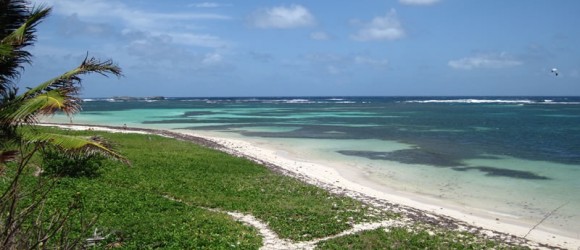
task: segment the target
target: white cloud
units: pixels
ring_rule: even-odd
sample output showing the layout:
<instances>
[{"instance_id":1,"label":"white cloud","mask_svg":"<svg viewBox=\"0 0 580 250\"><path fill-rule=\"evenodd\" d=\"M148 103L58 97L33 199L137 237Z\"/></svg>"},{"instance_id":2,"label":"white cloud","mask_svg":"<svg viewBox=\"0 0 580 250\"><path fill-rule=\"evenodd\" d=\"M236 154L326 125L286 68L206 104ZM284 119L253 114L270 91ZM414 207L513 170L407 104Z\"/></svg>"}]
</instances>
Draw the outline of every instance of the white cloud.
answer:
<instances>
[{"instance_id":1,"label":"white cloud","mask_svg":"<svg viewBox=\"0 0 580 250\"><path fill-rule=\"evenodd\" d=\"M381 59L363 55L345 55L333 53L317 53L315 54L307 54L303 57L309 64L311 68L316 69L321 72L325 72L331 75L336 75L355 71L361 68L382 71L389 68L389 63L387 59Z\"/></svg>"},{"instance_id":2,"label":"white cloud","mask_svg":"<svg viewBox=\"0 0 580 250\"><path fill-rule=\"evenodd\" d=\"M335 66L331 65L328 65L326 68L327 72L332 75L336 75L341 73L341 70Z\"/></svg>"},{"instance_id":3,"label":"white cloud","mask_svg":"<svg viewBox=\"0 0 580 250\"><path fill-rule=\"evenodd\" d=\"M448 64L451 68L457 69L468 70L480 68L506 68L511 67L518 66L523 64L523 62L511 56L504 52L500 53L481 54L477 55L449 61Z\"/></svg>"},{"instance_id":4,"label":"white cloud","mask_svg":"<svg viewBox=\"0 0 580 250\"><path fill-rule=\"evenodd\" d=\"M272 61L274 58L272 54L268 53L252 51L250 51L249 54L251 58L257 61L265 63Z\"/></svg>"},{"instance_id":5,"label":"white cloud","mask_svg":"<svg viewBox=\"0 0 580 250\"><path fill-rule=\"evenodd\" d=\"M405 32L398 18L396 11L392 9L384 16L375 17L371 22L361 25L363 26L352 38L359 41L388 40L394 40L402 38L405 36ZM361 23L357 20L354 20L353 23Z\"/></svg>"},{"instance_id":6,"label":"white cloud","mask_svg":"<svg viewBox=\"0 0 580 250\"><path fill-rule=\"evenodd\" d=\"M253 26L259 28L277 28L282 29L303 27L307 26L311 26L315 24L315 19L308 9L300 5L292 5L288 7L282 6L257 10L249 18L249 23Z\"/></svg>"},{"instance_id":7,"label":"white cloud","mask_svg":"<svg viewBox=\"0 0 580 250\"><path fill-rule=\"evenodd\" d=\"M384 59L380 60L362 56L357 56L354 58L354 62L357 64L362 65L366 65L379 68L384 68L388 66L388 60Z\"/></svg>"},{"instance_id":8,"label":"white cloud","mask_svg":"<svg viewBox=\"0 0 580 250\"><path fill-rule=\"evenodd\" d=\"M185 45L205 47L216 48L221 48L226 47L230 44L224 41L220 38L216 36L205 34L180 33L179 33L166 33L173 38L173 42L177 44L181 44Z\"/></svg>"},{"instance_id":9,"label":"white cloud","mask_svg":"<svg viewBox=\"0 0 580 250\"><path fill-rule=\"evenodd\" d=\"M188 7L203 8L213 8L226 7L230 7L233 5L229 4L224 4L213 2L200 2L202 3L197 3L189 4Z\"/></svg>"},{"instance_id":10,"label":"white cloud","mask_svg":"<svg viewBox=\"0 0 580 250\"><path fill-rule=\"evenodd\" d=\"M113 1L93 0L89 1L85 0L48 0L49 5L53 6L54 13L64 15L78 15L79 18L99 21L108 20L111 22L122 22L121 24L129 26L130 28L142 30L161 29L174 26L176 22L189 22L197 20L229 20L231 17L219 14L211 13L196 13L190 12L172 13L168 13L149 11L134 9L122 3Z\"/></svg>"},{"instance_id":11,"label":"white cloud","mask_svg":"<svg viewBox=\"0 0 580 250\"><path fill-rule=\"evenodd\" d=\"M164 61L169 61L169 57L175 61L176 58L181 58L186 51L180 48L177 48L171 44L172 40L170 36L165 35L161 36L152 36L148 35L140 39L133 40L129 44L125 46L124 50L130 55L137 58L141 61L155 62Z\"/></svg>"},{"instance_id":12,"label":"white cloud","mask_svg":"<svg viewBox=\"0 0 580 250\"><path fill-rule=\"evenodd\" d=\"M115 29L112 25L100 23L94 23L84 22L80 20L76 14L74 14L65 18L60 24L58 28L58 32L66 36L80 36L103 37L111 37L117 34Z\"/></svg>"},{"instance_id":13,"label":"white cloud","mask_svg":"<svg viewBox=\"0 0 580 250\"><path fill-rule=\"evenodd\" d=\"M196 52L186 49L181 46L175 46L172 37L167 35L160 36L150 36L137 40L133 41L125 47L125 51L135 59L131 64L131 68L136 68L149 71L151 67L155 67L161 70L167 70L173 72L189 72L193 70L197 72L210 72L222 69L227 70L231 70L231 65L227 62L226 57L222 51L218 50L202 53Z\"/></svg>"},{"instance_id":14,"label":"white cloud","mask_svg":"<svg viewBox=\"0 0 580 250\"><path fill-rule=\"evenodd\" d=\"M344 63L348 59L343 56L337 54L329 53L317 53L313 54L306 54L305 59L311 62L324 63Z\"/></svg>"},{"instance_id":15,"label":"white cloud","mask_svg":"<svg viewBox=\"0 0 580 250\"><path fill-rule=\"evenodd\" d=\"M421 6L432 5L437 3L441 0L400 0L398 1L402 4L409 5L423 5Z\"/></svg>"},{"instance_id":16,"label":"white cloud","mask_svg":"<svg viewBox=\"0 0 580 250\"><path fill-rule=\"evenodd\" d=\"M125 34L128 30L132 34L139 34L147 36L163 36L168 35L172 37L172 41L176 44L197 46L215 48L227 46L229 44L216 36L209 34L196 34L191 32L192 23L196 21L206 20L228 20L232 17L213 13L205 12L162 12L155 10L136 9L136 8L118 1L108 0L47 0L48 4L53 6L53 11L57 14L65 16L74 17L76 22L84 24L85 33L90 32L94 33L105 32L104 27L115 27L116 32L121 34L125 38L131 38ZM98 26L94 23L107 21L108 26L102 25Z\"/></svg>"},{"instance_id":17,"label":"white cloud","mask_svg":"<svg viewBox=\"0 0 580 250\"><path fill-rule=\"evenodd\" d=\"M314 40L318 40L320 41L325 40L329 40L330 38L330 37L327 33L320 31L316 32L312 32L310 35L310 38Z\"/></svg>"},{"instance_id":18,"label":"white cloud","mask_svg":"<svg viewBox=\"0 0 580 250\"><path fill-rule=\"evenodd\" d=\"M205 65L213 65L222 63L223 59L223 56L220 54L216 52L212 52L214 53L210 53L206 54L202 60L202 63Z\"/></svg>"}]
</instances>

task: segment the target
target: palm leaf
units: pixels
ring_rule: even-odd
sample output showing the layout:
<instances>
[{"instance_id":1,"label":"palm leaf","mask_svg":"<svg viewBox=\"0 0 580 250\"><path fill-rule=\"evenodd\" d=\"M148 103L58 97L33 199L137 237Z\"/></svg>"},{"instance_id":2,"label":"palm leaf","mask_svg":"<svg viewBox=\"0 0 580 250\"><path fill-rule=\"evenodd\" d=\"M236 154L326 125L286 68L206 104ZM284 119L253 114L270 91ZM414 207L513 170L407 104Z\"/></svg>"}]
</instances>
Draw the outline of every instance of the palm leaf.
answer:
<instances>
[{"instance_id":1,"label":"palm leaf","mask_svg":"<svg viewBox=\"0 0 580 250\"><path fill-rule=\"evenodd\" d=\"M9 57L12 52L12 47L6 44L4 44L0 43L0 58L5 57Z\"/></svg>"},{"instance_id":2,"label":"palm leaf","mask_svg":"<svg viewBox=\"0 0 580 250\"><path fill-rule=\"evenodd\" d=\"M122 76L121 69L110 60L102 62L93 57L89 59L87 55L80 65L76 68L41 84L25 92L22 96L22 98L26 98L40 94L46 91L57 89L66 89L69 94L77 94L81 81L80 76L86 74L97 73L107 77L109 73L119 77Z\"/></svg>"},{"instance_id":3,"label":"palm leaf","mask_svg":"<svg viewBox=\"0 0 580 250\"><path fill-rule=\"evenodd\" d=\"M0 13L4 13L0 18L0 37L4 37L15 29L19 27L26 19L30 11L26 0L2 0L0 3Z\"/></svg>"},{"instance_id":4,"label":"palm leaf","mask_svg":"<svg viewBox=\"0 0 580 250\"><path fill-rule=\"evenodd\" d=\"M126 164L130 165L130 162L123 156L113 150L109 144L102 138L97 136L89 137L75 136L58 134L48 133L31 133L22 134L25 141L30 144L50 145L55 147L68 154L75 155L75 154L92 155L99 154L112 159L118 160Z\"/></svg>"},{"instance_id":5,"label":"palm leaf","mask_svg":"<svg viewBox=\"0 0 580 250\"><path fill-rule=\"evenodd\" d=\"M80 86L81 80L79 76L84 74L95 73L103 75L112 74L116 76L121 76L121 69L110 60L101 62L94 58L87 58L78 67L61 75L43 83L27 91L23 94L18 96L2 107L0 107L0 125L5 126L18 126L25 123L35 123L37 115L51 115L58 111L62 111L69 115L72 115L80 110L81 101L77 96Z\"/></svg>"},{"instance_id":6,"label":"palm leaf","mask_svg":"<svg viewBox=\"0 0 580 250\"><path fill-rule=\"evenodd\" d=\"M48 114L52 114L59 110L67 110L70 105L71 107L70 101L66 95L57 90L53 90L24 100L17 106L18 108L4 117L6 121L10 121L14 124L19 124L24 123L33 122L37 115Z\"/></svg>"},{"instance_id":7,"label":"palm leaf","mask_svg":"<svg viewBox=\"0 0 580 250\"><path fill-rule=\"evenodd\" d=\"M3 92L13 84L12 81L18 77L25 63L30 63L31 55L28 51L22 50L26 47L31 45L35 42L36 38L35 34L37 25L50 14L51 8L47 8L42 5L29 11L27 5L27 1L2 1L0 4L0 10L2 14L0 16L0 93Z\"/></svg>"},{"instance_id":8,"label":"palm leaf","mask_svg":"<svg viewBox=\"0 0 580 250\"><path fill-rule=\"evenodd\" d=\"M36 32L35 28L40 22L50 14L52 8L47 8L43 6L33 8L27 16L25 22L13 31L2 40L2 44L10 44L18 48L30 45L34 42L36 38L34 34Z\"/></svg>"}]
</instances>

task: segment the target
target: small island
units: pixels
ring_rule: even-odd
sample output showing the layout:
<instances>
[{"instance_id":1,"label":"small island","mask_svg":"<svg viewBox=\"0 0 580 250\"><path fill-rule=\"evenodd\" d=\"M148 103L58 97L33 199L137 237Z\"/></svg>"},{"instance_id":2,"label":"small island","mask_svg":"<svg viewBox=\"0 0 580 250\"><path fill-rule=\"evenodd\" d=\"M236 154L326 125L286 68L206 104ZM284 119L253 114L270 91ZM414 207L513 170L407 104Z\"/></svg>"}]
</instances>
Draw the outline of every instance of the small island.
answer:
<instances>
[{"instance_id":1,"label":"small island","mask_svg":"<svg viewBox=\"0 0 580 250\"><path fill-rule=\"evenodd\" d=\"M155 101L166 100L166 97L162 96L141 97L124 96L114 96L109 99L111 99L115 101Z\"/></svg>"}]
</instances>

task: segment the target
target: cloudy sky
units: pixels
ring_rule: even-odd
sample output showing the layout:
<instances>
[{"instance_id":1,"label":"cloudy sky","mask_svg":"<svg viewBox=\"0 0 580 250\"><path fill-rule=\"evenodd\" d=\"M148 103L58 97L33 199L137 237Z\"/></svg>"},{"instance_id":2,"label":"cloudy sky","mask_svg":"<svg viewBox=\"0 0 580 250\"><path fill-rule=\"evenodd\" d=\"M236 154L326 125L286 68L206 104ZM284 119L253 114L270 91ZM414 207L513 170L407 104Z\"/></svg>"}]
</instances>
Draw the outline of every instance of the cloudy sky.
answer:
<instances>
[{"instance_id":1,"label":"cloudy sky","mask_svg":"<svg viewBox=\"0 0 580 250\"><path fill-rule=\"evenodd\" d=\"M321 0L312 1L248 0L211 1L175 0L170 1L146 0L34 0L34 4L45 4L53 7L53 14L39 26L38 40L32 51L35 56L33 64L26 69L21 80L22 85L32 85L62 73L78 65L87 54L103 59L112 59L124 69L124 78L85 77L83 97L133 96L186 96L199 97L222 96L333 96L366 95L379 96L424 95L580 95L580 0L494 0L478 1L456 0ZM559 69L558 77L550 72L553 67Z\"/></svg>"}]
</instances>

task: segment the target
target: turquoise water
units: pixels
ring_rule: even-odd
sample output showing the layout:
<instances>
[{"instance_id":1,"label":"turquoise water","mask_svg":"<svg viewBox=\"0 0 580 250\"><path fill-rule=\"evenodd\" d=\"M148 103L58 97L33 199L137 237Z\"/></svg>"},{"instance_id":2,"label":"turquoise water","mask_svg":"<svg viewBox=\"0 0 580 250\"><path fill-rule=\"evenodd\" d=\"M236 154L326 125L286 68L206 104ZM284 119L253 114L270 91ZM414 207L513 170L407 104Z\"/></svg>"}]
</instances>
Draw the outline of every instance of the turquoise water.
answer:
<instances>
[{"instance_id":1,"label":"turquoise water","mask_svg":"<svg viewBox=\"0 0 580 250\"><path fill-rule=\"evenodd\" d=\"M565 205L546 220L541 226L567 231L573 236L580 232L580 112L580 97L480 97L476 98L386 97L353 97L325 98L301 97L297 98L173 98L161 101L118 101L95 99L84 103L83 112L74 118L74 122L81 123L168 129L177 129L216 133L228 137L240 137L266 145L275 145L306 160L322 162L355 168L366 174L373 181L392 188L446 201L460 206L473 207L516 218L533 224L557 207ZM67 122L67 118L56 116L52 120Z\"/></svg>"}]
</instances>

